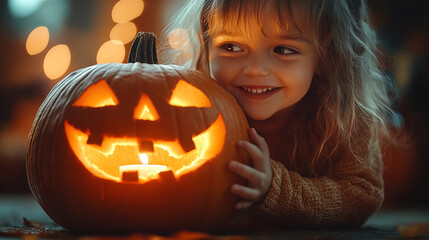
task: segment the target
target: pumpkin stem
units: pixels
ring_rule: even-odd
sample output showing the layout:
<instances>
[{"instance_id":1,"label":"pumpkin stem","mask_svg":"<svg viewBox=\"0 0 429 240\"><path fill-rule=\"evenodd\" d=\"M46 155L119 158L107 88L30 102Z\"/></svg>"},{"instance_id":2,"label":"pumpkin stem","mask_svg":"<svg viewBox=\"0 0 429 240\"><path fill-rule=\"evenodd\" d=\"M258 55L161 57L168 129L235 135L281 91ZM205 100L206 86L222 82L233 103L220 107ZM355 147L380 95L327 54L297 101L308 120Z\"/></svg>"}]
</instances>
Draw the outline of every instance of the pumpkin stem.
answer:
<instances>
[{"instance_id":1,"label":"pumpkin stem","mask_svg":"<svg viewBox=\"0 0 429 240\"><path fill-rule=\"evenodd\" d=\"M129 63L139 62L143 63L154 64L158 64L158 61L156 47L156 37L154 33L144 32L139 32L136 36L132 44L129 55L128 60Z\"/></svg>"}]
</instances>

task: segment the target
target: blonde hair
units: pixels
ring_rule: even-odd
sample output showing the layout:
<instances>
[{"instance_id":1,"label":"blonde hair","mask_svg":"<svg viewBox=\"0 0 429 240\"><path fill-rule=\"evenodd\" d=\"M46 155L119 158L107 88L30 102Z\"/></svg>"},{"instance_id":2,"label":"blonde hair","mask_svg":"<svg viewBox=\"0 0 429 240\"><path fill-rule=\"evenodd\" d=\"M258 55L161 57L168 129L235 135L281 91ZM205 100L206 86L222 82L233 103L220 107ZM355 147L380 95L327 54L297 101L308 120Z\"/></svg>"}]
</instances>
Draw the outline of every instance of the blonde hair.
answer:
<instances>
[{"instance_id":1,"label":"blonde hair","mask_svg":"<svg viewBox=\"0 0 429 240\"><path fill-rule=\"evenodd\" d=\"M164 32L165 45L161 45L161 58L163 63L175 63L210 74L207 54L207 40L211 34L222 28L232 27L250 17L255 17L259 23L268 3L278 11L270 13L282 28L293 26L299 30L294 16L296 12L306 17L305 24L311 27L315 36L313 40L319 54L322 73L314 77L310 90L294 109L300 112L293 115L304 118L289 125L285 140L289 146L287 155L290 159L290 168L298 169L306 175L314 176L327 171L338 151L349 151L359 160L380 158L380 139L389 134L388 126L389 117L393 112L389 95L391 89L390 82L380 71L377 57L376 38L375 33L369 23L367 7L364 0L190 0L174 18ZM174 49L168 46L168 34L174 29L182 29L187 35L181 41L183 45ZM311 161L307 160L311 151Z\"/></svg>"}]
</instances>

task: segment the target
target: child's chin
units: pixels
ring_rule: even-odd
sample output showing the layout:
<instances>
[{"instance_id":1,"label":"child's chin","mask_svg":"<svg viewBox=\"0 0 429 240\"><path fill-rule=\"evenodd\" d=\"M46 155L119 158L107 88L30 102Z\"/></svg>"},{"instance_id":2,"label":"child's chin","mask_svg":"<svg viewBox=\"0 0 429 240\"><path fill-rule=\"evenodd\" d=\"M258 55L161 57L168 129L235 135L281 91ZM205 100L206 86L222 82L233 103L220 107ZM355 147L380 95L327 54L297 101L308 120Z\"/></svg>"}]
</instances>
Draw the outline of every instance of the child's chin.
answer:
<instances>
[{"instance_id":1,"label":"child's chin","mask_svg":"<svg viewBox=\"0 0 429 240\"><path fill-rule=\"evenodd\" d=\"M257 112L245 111L245 113L247 117L248 118L252 120L261 121L269 119L272 115L273 114L270 114L262 112Z\"/></svg>"}]
</instances>

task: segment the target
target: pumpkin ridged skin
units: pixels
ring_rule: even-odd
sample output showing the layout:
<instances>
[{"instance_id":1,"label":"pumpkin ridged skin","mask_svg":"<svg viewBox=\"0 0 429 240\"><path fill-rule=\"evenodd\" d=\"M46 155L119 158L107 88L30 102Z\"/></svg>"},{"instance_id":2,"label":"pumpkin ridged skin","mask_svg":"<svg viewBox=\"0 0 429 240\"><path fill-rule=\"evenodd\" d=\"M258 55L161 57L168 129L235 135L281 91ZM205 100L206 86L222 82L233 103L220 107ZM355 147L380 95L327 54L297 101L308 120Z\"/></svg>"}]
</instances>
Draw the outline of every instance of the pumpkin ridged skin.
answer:
<instances>
[{"instance_id":1,"label":"pumpkin ridged skin","mask_svg":"<svg viewBox=\"0 0 429 240\"><path fill-rule=\"evenodd\" d=\"M73 72L55 86L43 102L38 111L29 135L26 160L28 181L33 194L43 209L56 222L69 230L89 232L133 232L137 231L160 232L170 232L184 229L203 231L213 231L225 225L235 215L234 204L238 199L228 190L232 183L246 184L244 180L227 169L227 163L231 160L237 160L249 164L249 156L238 149L235 144L240 140L248 140L248 124L242 111L233 97L209 77L201 73L176 66L137 63L119 64L112 63L92 66ZM70 115L72 105L90 85L97 82L104 78L113 88L123 86L131 87L137 91L141 88L143 82L152 82L154 87L147 91L167 91L165 85L171 85L179 79L184 79L205 92L212 102L213 107L222 114L225 122L226 132L224 148L220 154L194 171L175 179L170 172L160 174L161 178L141 184L129 183L121 183L97 177L87 170L70 148L64 129L64 122ZM107 124L105 119L101 119L99 124L120 127L114 122ZM178 123L178 128L186 128L186 123ZM85 116L73 116L85 122Z\"/></svg>"}]
</instances>

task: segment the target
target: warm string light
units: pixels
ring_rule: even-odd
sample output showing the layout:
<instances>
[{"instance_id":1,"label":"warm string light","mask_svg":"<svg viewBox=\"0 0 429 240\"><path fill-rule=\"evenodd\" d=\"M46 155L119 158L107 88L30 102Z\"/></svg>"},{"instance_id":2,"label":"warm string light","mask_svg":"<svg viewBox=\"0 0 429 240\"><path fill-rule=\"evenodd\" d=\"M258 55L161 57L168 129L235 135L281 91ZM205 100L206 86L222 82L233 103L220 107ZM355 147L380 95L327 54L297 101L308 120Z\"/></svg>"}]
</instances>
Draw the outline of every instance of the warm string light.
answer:
<instances>
[{"instance_id":1,"label":"warm string light","mask_svg":"<svg viewBox=\"0 0 429 240\"><path fill-rule=\"evenodd\" d=\"M125 45L133 41L134 38L137 33L137 26L131 21L141 15L144 9L144 0L119 0L114 6L112 10L112 20L117 24L110 30L110 39L100 46L96 58L96 63L108 63L115 62L120 63L124 61L125 55ZM49 79L54 80L58 79L66 73L71 63L71 53L69 47L65 44L58 44L49 49L46 54L43 63L43 69L45 74ZM48 46L50 37L49 30L46 26L38 26L30 32L27 38L26 45L26 49L29 55L34 55L42 53Z\"/></svg>"},{"instance_id":2,"label":"warm string light","mask_svg":"<svg viewBox=\"0 0 429 240\"><path fill-rule=\"evenodd\" d=\"M110 39L113 40L118 40L125 44L132 42L134 38L137 33L137 29L136 25L132 22L126 22L124 23L119 23L115 25L112 29L110 33Z\"/></svg>"},{"instance_id":3,"label":"warm string light","mask_svg":"<svg viewBox=\"0 0 429 240\"><path fill-rule=\"evenodd\" d=\"M124 45L121 41L117 40L110 40L106 42L99 48L96 58L97 64L108 63L115 63L113 62L119 63L123 62L125 55L125 49Z\"/></svg>"},{"instance_id":4,"label":"warm string light","mask_svg":"<svg viewBox=\"0 0 429 240\"><path fill-rule=\"evenodd\" d=\"M43 64L43 68L46 75L49 79L57 79L61 77L67 70L69 67L71 60L71 54L69 49L67 45L63 44L59 44L51 48L47 53L44 60Z\"/></svg>"},{"instance_id":5,"label":"warm string light","mask_svg":"<svg viewBox=\"0 0 429 240\"><path fill-rule=\"evenodd\" d=\"M31 55L35 55L42 52L47 46L49 41L49 31L47 27L43 26L38 26L40 27L37 27L28 35L26 43L26 48L27 52Z\"/></svg>"},{"instance_id":6,"label":"warm string light","mask_svg":"<svg viewBox=\"0 0 429 240\"><path fill-rule=\"evenodd\" d=\"M190 36L188 31L186 29L180 28L176 28L171 31L168 36L168 42L171 48L177 50L181 53L180 54L177 58L175 63L180 65L188 61L191 57L193 53Z\"/></svg>"},{"instance_id":7,"label":"warm string light","mask_svg":"<svg viewBox=\"0 0 429 240\"><path fill-rule=\"evenodd\" d=\"M137 32L137 28L135 24L131 20L135 19L141 15L144 9L144 0L119 0L114 6L112 10L112 19L116 24L110 32L110 39L103 44L98 51L96 59L98 64L103 63L108 63L115 62L120 63L124 61L125 55L125 45L132 42Z\"/></svg>"},{"instance_id":8,"label":"warm string light","mask_svg":"<svg viewBox=\"0 0 429 240\"><path fill-rule=\"evenodd\" d=\"M191 46L190 43L190 39L187 29L177 28L171 31L168 36L168 41L171 48L179 50L184 51L188 50Z\"/></svg>"},{"instance_id":9,"label":"warm string light","mask_svg":"<svg viewBox=\"0 0 429 240\"><path fill-rule=\"evenodd\" d=\"M58 44L50 49L46 54L43 63L43 67L45 75L50 79L53 80L60 78L66 72L70 65L71 59L71 54L68 46L64 44ZM32 32L28 35L26 43L26 49L29 55L35 55L40 53L44 51L48 45L49 41L49 29L44 26L39 26L32 30Z\"/></svg>"}]
</instances>

